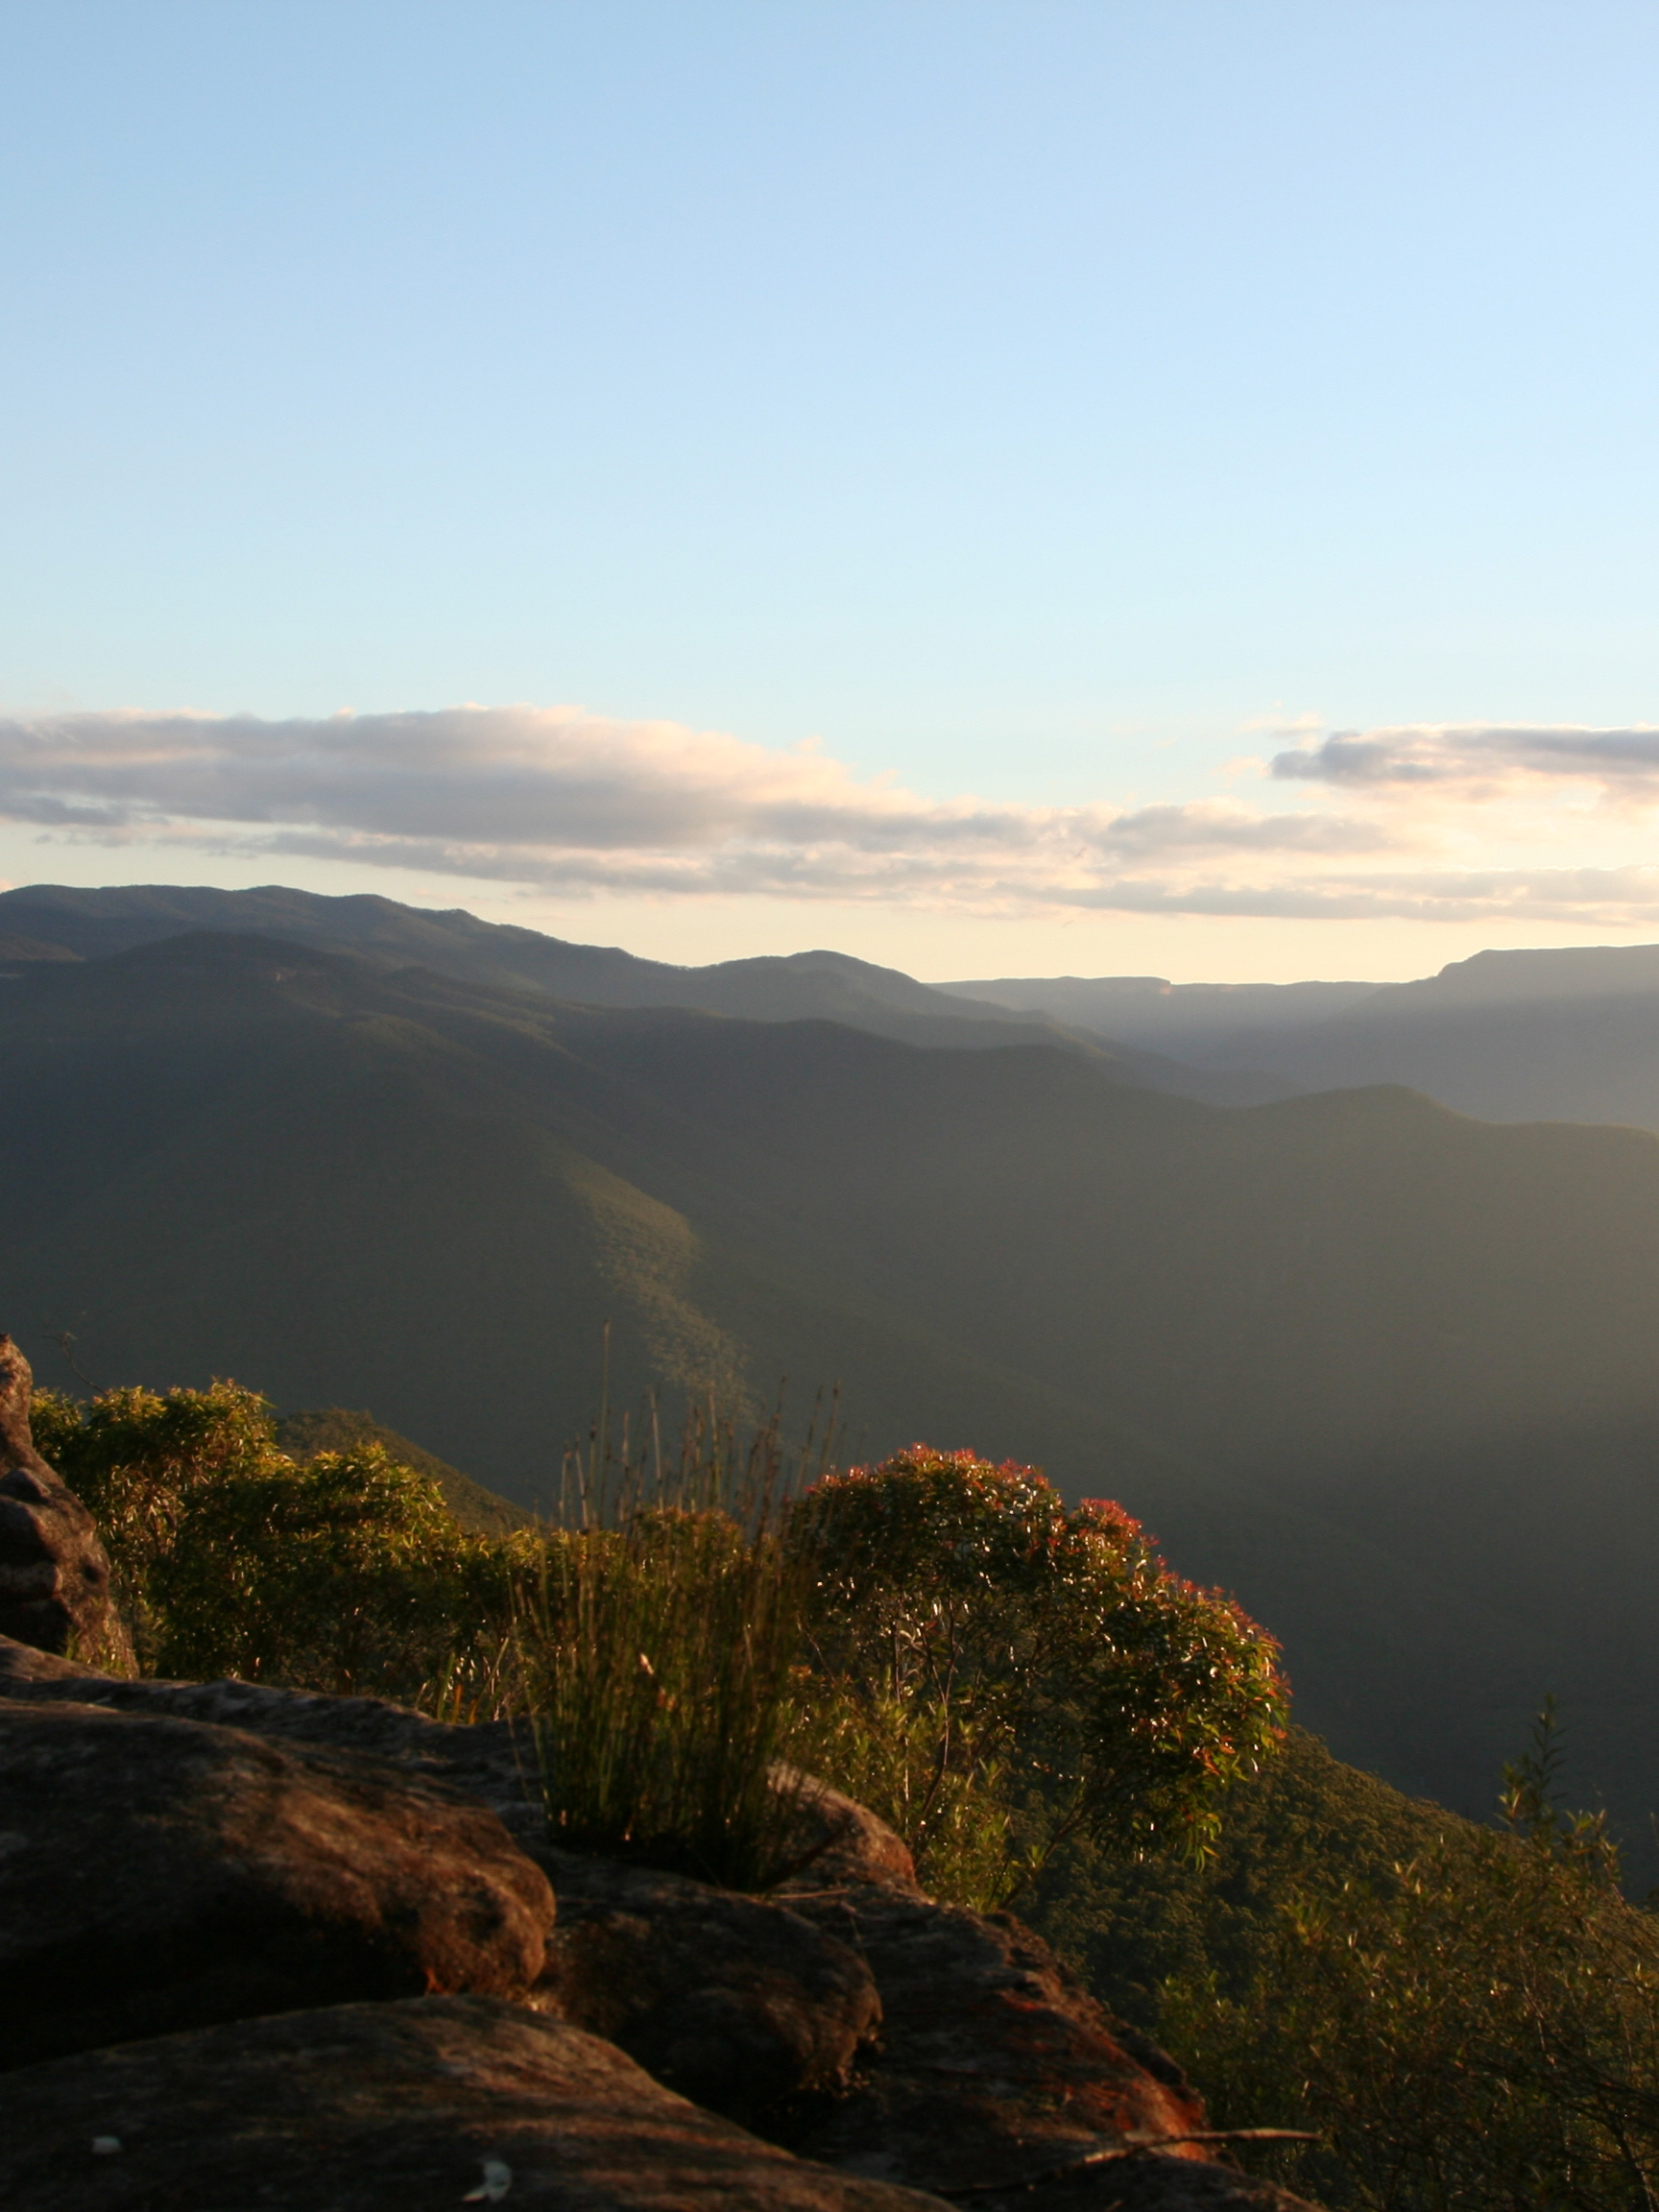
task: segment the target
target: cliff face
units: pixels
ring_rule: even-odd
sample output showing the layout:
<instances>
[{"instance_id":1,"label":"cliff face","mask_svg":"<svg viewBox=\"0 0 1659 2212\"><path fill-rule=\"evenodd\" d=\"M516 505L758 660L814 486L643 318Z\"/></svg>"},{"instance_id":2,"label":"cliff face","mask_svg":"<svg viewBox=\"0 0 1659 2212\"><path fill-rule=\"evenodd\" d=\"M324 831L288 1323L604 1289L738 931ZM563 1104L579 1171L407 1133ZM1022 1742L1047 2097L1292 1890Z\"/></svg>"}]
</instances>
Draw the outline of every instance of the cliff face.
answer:
<instances>
[{"instance_id":1,"label":"cliff face","mask_svg":"<svg viewBox=\"0 0 1659 2212\"><path fill-rule=\"evenodd\" d=\"M1047 2212L1113 2201L1123 2208L1289 2207L1295 2201L1214 2161L1201 2104L1171 2062L1111 2020L1040 1940L1007 1914L982 1916L926 1898L901 1840L866 1811L826 1789L808 1796L809 1855L791 1883L761 1898L548 1844L531 1744L508 1722L451 1727L381 1700L327 1697L246 1684L140 1681L62 1656L68 1638L108 1637L108 1571L85 1513L34 1453L14 1364L8 1453L32 1482L26 1528L63 1538L20 1637L0 1637L0 2191L10 2212L117 2212L131 2206L409 2212L473 2201L564 2209L805 2206L846 2212L956 2202L1011 2212L1039 2182Z\"/></svg>"}]
</instances>

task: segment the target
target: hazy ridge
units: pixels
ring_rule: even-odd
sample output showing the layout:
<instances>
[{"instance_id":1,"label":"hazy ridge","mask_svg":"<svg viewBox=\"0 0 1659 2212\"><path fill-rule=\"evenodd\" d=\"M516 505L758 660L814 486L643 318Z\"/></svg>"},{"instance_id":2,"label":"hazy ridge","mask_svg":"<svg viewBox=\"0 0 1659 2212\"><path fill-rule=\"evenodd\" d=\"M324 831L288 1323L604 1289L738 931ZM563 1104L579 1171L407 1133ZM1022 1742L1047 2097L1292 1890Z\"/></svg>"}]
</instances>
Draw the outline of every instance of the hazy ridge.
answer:
<instances>
[{"instance_id":1,"label":"hazy ridge","mask_svg":"<svg viewBox=\"0 0 1659 2212\"><path fill-rule=\"evenodd\" d=\"M940 985L942 992L976 1003L994 999L1013 1011L1048 1016L1136 1049L1174 1056L1212 1072L1247 1070L1297 1093L1401 1082L1462 1112L1499 1120L1561 1119L1659 1127L1659 946L1485 951L1419 981L1401 984L1316 983L1239 986L1172 985L1152 977L1007 979Z\"/></svg>"}]
</instances>

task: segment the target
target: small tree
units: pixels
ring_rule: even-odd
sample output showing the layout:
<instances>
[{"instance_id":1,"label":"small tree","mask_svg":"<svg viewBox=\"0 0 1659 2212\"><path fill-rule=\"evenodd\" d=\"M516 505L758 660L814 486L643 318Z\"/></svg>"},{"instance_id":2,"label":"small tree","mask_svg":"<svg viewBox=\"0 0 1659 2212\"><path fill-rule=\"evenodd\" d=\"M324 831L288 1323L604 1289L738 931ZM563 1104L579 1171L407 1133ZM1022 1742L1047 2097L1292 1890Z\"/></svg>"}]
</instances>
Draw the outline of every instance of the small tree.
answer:
<instances>
[{"instance_id":1,"label":"small tree","mask_svg":"<svg viewBox=\"0 0 1659 2212\"><path fill-rule=\"evenodd\" d=\"M1273 1641L1225 1598L1171 1575L1140 1527L1119 1506L1096 1500L1070 1509L1037 1469L917 1445L878 1466L825 1479L796 1504L791 1539L812 1561L816 1728L805 1722L807 1751L901 1829L932 1886L985 1904L1009 1900L1073 1837L1085 1835L1131 1845L1172 1831L1190 1850L1205 1849L1224 1787L1277 1745L1285 1702Z\"/></svg>"}]
</instances>

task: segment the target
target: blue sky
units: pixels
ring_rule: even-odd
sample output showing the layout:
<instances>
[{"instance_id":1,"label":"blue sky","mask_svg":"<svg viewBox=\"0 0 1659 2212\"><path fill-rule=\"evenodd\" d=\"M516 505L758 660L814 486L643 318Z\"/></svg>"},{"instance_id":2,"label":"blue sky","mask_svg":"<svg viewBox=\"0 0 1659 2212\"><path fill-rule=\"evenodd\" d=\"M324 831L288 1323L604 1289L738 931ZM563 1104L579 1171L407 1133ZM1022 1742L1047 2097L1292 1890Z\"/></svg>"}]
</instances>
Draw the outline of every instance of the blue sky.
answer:
<instances>
[{"instance_id":1,"label":"blue sky","mask_svg":"<svg viewBox=\"0 0 1659 2212\"><path fill-rule=\"evenodd\" d=\"M7 879L293 881L429 898L682 959L830 942L925 973L1416 974L1484 944L1659 939L1647 737L1659 715L1658 12L1647 6L1257 4L510 5L8 3L0 6L0 807ZM350 709L359 720L301 733L275 790L270 732ZM1363 777L1321 746L1346 731L1383 734ZM461 702L537 713L443 719Z\"/></svg>"}]
</instances>

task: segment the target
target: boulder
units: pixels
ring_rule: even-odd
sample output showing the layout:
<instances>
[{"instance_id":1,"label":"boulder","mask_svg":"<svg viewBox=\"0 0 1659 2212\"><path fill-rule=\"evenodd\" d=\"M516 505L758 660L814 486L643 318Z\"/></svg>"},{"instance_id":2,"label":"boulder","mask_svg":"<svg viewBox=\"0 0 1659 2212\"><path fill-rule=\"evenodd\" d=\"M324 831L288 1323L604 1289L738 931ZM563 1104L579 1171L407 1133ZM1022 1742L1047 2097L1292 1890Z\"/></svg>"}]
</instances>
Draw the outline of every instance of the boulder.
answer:
<instances>
[{"instance_id":1,"label":"boulder","mask_svg":"<svg viewBox=\"0 0 1659 2212\"><path fill-rule=\"evenodd\" d=\"M526 1730L505 1722L452 1727L378 1698L340 1698L232 1681L200 1684L115 1679L60 1658L0 1643L0 1695L45 1703L95 1701L112 1711L242 1728L272 1742L392 1763L404 1774L457 1791L493 1811L552 1880L560 1900L559 1924L534 2001L566 2021L613 2039L661 2080L718 2112L754 2124L790 2096L834 2090L847 2080L856 2050L875 2032L880 2007L869 1970L835 1936L779 1905L713 1888L689 1879L548 1846L534 1751ZM894 1869L914 1894L908 1854L892 1831L840 1793L808 1783L804 1802L803 1842L814 1875L825 1863L838 1872Z\"/></svg>"},{"instance_id":2,"label":"boulder","mask_svg":"<svg viewBox=\"0 0 1659 2212\"><path fill-rule=\"evenodd\" d=\"M160 1714L126 1714L56 1699L0 1703L0 2066L230 2019L359 1998L395 1998L429 1989L509 1995L525 1991L542 1970L554 1906L548 1883L486 1809L380 1762L264 1741L245 1731Z\"/></svg>"},{"instance_id":3,"label":"boulder","mask_svg":"<svg viewBox=\"0 0 1659 2212\"><path fill-rule=\"evenodd\" d=\"M1314 2212L1304 2200L1231 2169L1196 2093L1168 2055L1109 2015L1038 1936L1007 1912L985 1915L905 1893L895 1886L854 1885L835 1892L784 1891L796 1911L842 1934L870 1964L883 2005L883 2031L849 2096L804 2108L784 2139L799 2153L847 2171L922 2187L979 2212Z\"/></svg>"},{"instance_id":4,"label":"boulder","mask_svg":"<svg viewBox=\"0 0 1659 2212\"><path fill-rule=\"evenodd\" d=\"M768 2117L792 2097L840 2092L847 2086L856 2056L878 2029L881 2006L868 1966L847 1944L782 1906L715 1888L682 1876L544 1848L539 1860L552 1877L559 1901L559 1922L535 2001L621 2047L661 2081L713 2110L765 2129Z\"/></svg>"},{"instance_id":5,"label":"boulder","mask_svg":"<svg viewBox=\"0 0 1659 2212\"><path fill-rule=\"evenodd\" d=\"M46 1703L68 1699L132 1715L162 1716L242 1729L271 1741L389 1763L413 1777L454 1791L491 1809L516 1838L538 1843L545 1835L536 1749L529 1728L507 1720L453 1726L385 1699L367 1696L342 1697L227 1678L205 1683L121 1677L0 1638L0 1696Z\"/></svg>"},{"instance_id":6,"label":"boulder","mask_svg":"<svg viewBox=\"0 0 1659 2212\"><path fill-rule=\"evenodd\" d=\"M1209 2155L1199 2143L1171 2141L1206 2130L1204 2106L1172 2061L1139 2039L1133 2053L1105 2012L1040 1938L1007 1913L983 1915L883 1887L867 1886L790 1897L792 1908L858 1950L873 1973L884 2011L882 2039L851 2095L811 2113L789 2138L792 2148L828 2163L949 2194L1004 2184L1014 2193L1054 2170L1124 2142L1170 2141L1180 2164Z\"/></svg>"},{"instance_id":7,"label":"boulder","mask_svg":"<svg viewBox=\"0 0 1659 2212\"><path fill-rule=\"evenodd\" d=\"M133 1664L130 1639L111 1602L109 1563L88 1511L35 1450L30 1424L33 1373L12 1337L0 1334L0 1633L53 1653L70 1653L119 1669Z\"/></svg>"},{"instance_id":8,"label":"boulder","mask_svg":"<svg viewBox=\"0 0 1659 2212\"><path fill-rule=\"evenodd\" d=\"M898 1834L872 1811L815 1777L780 1762L771 1771L774 1786L795 1795L800 1841L790 1882L815 1888L847 1884L873 1884L921 1896L912 1855Z\"/></svg>"},{"instance_id":9,"label":"boulder","mask_svg":"<svg viewBox=\"0 0 1659 2212\"><path fill-rule=\"evenodd\" d=\"M398 2003L345 2006L213 2028L36 2065L0 2079L0 2200L12 2212L450 2212L467 2202L505 2202L509 2212L683 2212L694 2204L748 2212L940 2212L941 2200L799 2161L657 2085L620 2051L574 2028L496 2001L434 1996Z\"/></svg>"}]
</instances>

